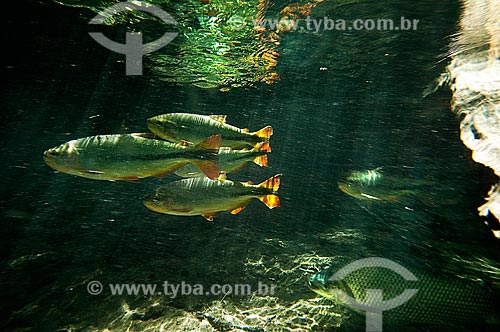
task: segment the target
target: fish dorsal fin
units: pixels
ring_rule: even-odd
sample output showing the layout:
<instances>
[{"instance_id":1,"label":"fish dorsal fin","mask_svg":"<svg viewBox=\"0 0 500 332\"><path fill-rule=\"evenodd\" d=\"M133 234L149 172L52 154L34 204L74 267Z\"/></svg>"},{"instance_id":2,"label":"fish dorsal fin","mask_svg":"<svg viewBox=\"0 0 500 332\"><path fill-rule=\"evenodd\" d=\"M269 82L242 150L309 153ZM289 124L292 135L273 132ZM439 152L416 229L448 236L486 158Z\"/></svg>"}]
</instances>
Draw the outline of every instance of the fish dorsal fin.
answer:
<instances>
[{"instance_id":1,"label":"fish dorsal fin","mask_svg":"<svg viewBox=\"0 0 500 332\"><path fill-rule=\"evenodd\" d=\"M214 120L219 122L223 124L227 123L226 122L227 115L210 115L209 117Z\"/></svg>"},{"instance_id":2,"label":"fish dorsal fin","mask_svg":"<svg viewBox=\"0 0 500 332\"><path fill-rule=\"evenodd\" d=\"M251 131L247 128L243 128L243 130L242 128L243 132L248 133Z\"/></svg>"},{"instance_id":3,"label":"fish dorsal fin","mask_svg":"<svg viewBox=\"0 0 500 332\"><path fill-rule=\"evenodd\" d=\"M244 183L248 185L253 185L253 182L252 181L248 181Z\"/></svg>"}]
</instances>

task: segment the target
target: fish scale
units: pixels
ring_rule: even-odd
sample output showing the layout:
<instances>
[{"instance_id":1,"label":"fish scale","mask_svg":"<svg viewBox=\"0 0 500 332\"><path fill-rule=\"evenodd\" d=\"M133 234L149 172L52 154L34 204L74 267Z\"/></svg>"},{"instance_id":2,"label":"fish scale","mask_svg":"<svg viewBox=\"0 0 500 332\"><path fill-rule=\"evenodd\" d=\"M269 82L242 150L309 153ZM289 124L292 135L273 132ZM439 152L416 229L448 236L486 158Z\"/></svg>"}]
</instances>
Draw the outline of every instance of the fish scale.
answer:
<instances>
[{"instance_id":1,"label":"fish scale","mask_svg":"<svg viewBox=\"0 0 500 332\"><path fill-rule=\"evenodd\" d=\"M340 282L328 279L337 271L332 268L327 269L311 277L309 285L311 289L319 294L342 304L349 306L346 302L339 298L333 290L338 289L342 290L358 301L373 305L375 299L366 297L367 289L382 289L384 301L391 299L399 295L406 289L418 289L417 293L405 303L390 310L383 312L383 324L389 326L397 326L411 324L443 324L480 322L486 319L498 318L500 293L481 280L474 280L464 279L452 276L437 275L433 273L428 273L411 271L417 277L417 281L407 281L398 274L385 268L379 267L366 267L350 273ZM350 308L359 312L356 308Z\"/></svg>"}]
</instances>

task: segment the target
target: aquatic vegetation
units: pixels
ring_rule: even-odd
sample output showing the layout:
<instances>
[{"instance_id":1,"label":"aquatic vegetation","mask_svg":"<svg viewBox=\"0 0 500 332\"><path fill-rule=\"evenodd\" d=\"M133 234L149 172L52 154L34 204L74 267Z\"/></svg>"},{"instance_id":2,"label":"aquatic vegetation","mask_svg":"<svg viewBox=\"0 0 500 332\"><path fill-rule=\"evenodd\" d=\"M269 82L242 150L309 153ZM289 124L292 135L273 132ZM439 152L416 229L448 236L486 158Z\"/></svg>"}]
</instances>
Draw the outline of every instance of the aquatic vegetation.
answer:
<instances>
[{"instance_id":1,"label":"aquatic vegetation","mask_svg":"<svg viewBox=\"0 0 500 332\"><path fill-rule=\"evenodd\" d=\"M152 0L148 2L169 12L178 23L173 29L180 34L164 50L149 54L148 58L160 80L182 84L190 84L203 88L217 88L223 91L238 87L251 87L258 83L271 84L279 80L279 75L275 70L278 60L279 33L284 32L277 29L272 30L264 24L270 5L268 0L256 0L227 2L222 0L206 1L193 0L178 2L165 0ZM143 12L132 11L108 19L104 22L109 25L143 22L149 20L158 21ZM286 7L280 13L270 14L278 23L280 14L286 18L308 14L318 1L302 4L297 4ZM58 0L59 3L70 6L84 7L97 12L118 2L114 0L90 1Z\"/></svg>"}]
</instances>

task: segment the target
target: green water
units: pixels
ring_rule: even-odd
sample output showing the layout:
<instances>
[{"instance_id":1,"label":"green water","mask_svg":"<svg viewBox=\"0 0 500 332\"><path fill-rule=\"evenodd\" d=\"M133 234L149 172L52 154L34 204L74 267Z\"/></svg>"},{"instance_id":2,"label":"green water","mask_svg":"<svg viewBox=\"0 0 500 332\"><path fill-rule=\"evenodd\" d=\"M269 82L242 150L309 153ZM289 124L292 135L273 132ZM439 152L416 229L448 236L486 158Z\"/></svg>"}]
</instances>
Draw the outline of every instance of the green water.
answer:
<instances>
[{"instance_id":1,"label":"green water","mask_svg":"<svg viewBox=\"0 0 500 332\"><path fill-rule=\"evenodd\" d=\"M410 269L486 279L491 271L466 262L486 260L498 267L498 246L476 211L493 180L491 174L471 161L469 152L459 140L458 121L449 110L450 91L443 89L423 99L422 92L443 70L447 62L442 60L452 33L456 32L460 6L456 1L355 1L344 5L328 0L316 7L314 13L350 19L372 17L407 17L421 19L417 31L325 31L318 34L293 32L281 34L276 68L280 80L271 85L258 82L224 92L174 80L183 70L177 67L171 81L165 81L164 74L170 67L145 58L144 76L125 77L124 56L107 50L88 37L90 19L96 14L88 9L67 7L52 2L23 0L8 5L7 29L1 33L11 47L3 67L6 80L1 99L2 173L0 206L2 275L1 325L5 331L104 331L106 327L113 331L158 331L164 323L167 331L189 331L203 323L210 329L239 331L234 323L217 324L228 314L246 325L269 331L362 331L365 323L347 310L317 296L307 288L308 277L340 258L347 261L373 256L394 259ZM268 169L251 165L231 177L236 180L260 182L277 173L284 173L280 190L281 208L269 210L257 200L236 216L222 212L213 224L200 217L182 217L157 214L144 208L142 198L161 184L174 180L175 176L132 183L94 181L55 172L42 162L42 151L71 139L100 134L146 132L146 118L168 112L227 114L231 124L256 130L271 124L274 130ZM336 183L349 170L374 168L382 165L407 166L412 178L433 179L441 197L428 204L414 199L400 204L366 204L342 193ZM94 297L85 290L90 280L111 283L198 283L205 284L265 283L276 284L275 297L199 296L111 296L108 292ZM470 326L458 323L449 330L482 331L491 326ZM123 36L124 26L106 27L110 36ZM286 3L273 1L268 10L274 13ZM163 53L182 58L167 46ZM422 331L442 329L425 326Z\"/></svg>"}]
</instances>

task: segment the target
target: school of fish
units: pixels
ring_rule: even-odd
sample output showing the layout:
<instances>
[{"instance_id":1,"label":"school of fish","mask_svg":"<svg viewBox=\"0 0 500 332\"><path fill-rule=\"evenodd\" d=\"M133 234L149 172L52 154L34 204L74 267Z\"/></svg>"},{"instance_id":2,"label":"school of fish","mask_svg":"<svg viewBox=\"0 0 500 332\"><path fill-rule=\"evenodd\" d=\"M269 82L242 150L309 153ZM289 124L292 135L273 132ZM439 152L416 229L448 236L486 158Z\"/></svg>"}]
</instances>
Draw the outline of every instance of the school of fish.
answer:
<instances>
[{"instance_id":1,"label":"school of fish","mask_svg":"<svg viewBox=\"0 0 500 332\"><path fill-rule=\"evenodd\" d=\"M269 140L273 133L272 126L267 126L258 131L254 132L227 124L225 115L204 115L184 113L170 113L153 117L147 120L147 125L152 133L141 133L92 136L69 141L44 152L43 159L47 165L60 172L96 180L123 181L135 182L143 178L152 177L162 178L173 173L185 179L172 182L158 188L153 196L146 197L143 204L150 210L164 214L190 216L199 215L212 222L217 212L225 211L235 214L245 208L254 197L270 208L278 207L280 203L278 195L280 173L256 186L249 182L235 182L226 178L226 174L236 172L251 162L263 167L268 167L267 153L271 151Z\"/></svg>"},{"instance_id":2,"label":"school of fish","mask_svg":"<svg viewBox=\"0 0 500 332\"><path fill-rule=\"evenodd\" d=\"M228 180L227 174L233 173L251 163L264 167L268 166L267 154L271 151L269 140L273 132L271 125L254 132L227 124L226 116L179 113L169 113L147 119L147 126L152 133L141 133L91 136L70 141L45 151L43 157L47 165L60 172L97 180L122 181L136 182L143 178L152 177L162 178L172 173L183 178L158 187L153 194L146 196L143 202L146 208L157 213L181 216L200 216L212 222L219 212L239 213L255 199L260 200L270 209L281 206L278 194L281 174L277 174L258 184ZM389 313L384 318L387 325L399 328L409 323L424 324L433 324L445 321L470 321L474 318L485 319L490 314L498 311L498 294L485 283L476 281L443 278L421 272L418 296L407 305ZM399 203L415 198L425 202L427 194L434 185L432 180L411 177L410 170L391 167L380 167L373 169L349 172L338 181L338 188L344 193L360 201L386 203ZM396 296L407 286L399 276L392 275L385 269L364 270L350 275L339 283L330 280L334 266L312 276L309 281L309 288L318 294L344 305L343 293L362 301L367 289L381 288L392 290ZM453 306L454 310L441 310Z\"/></svg>"}]
</instances>

